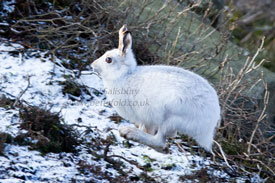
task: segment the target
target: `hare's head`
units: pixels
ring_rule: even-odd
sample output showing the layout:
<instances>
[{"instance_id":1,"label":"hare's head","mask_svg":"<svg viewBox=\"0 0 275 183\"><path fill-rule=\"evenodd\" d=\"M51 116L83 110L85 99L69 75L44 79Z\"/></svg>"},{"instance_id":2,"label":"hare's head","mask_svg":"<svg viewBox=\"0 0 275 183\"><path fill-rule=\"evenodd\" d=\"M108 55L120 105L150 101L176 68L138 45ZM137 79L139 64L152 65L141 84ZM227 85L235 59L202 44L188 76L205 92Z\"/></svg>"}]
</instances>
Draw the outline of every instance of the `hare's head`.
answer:
<instances>
[{"instance_id":1,"label":"hare's head","mask_svg":"<svg viewBox=\"0 0 275 183\"><path fill-rule=\"evenodd\" d=\"M99 73L103 78L104 79L108 80L112 80L120 77L126 74L130 73L135 69L137 64L132 51L132 38L131 34L128 30L126 25L123 25L119 31L119 45L117 49L113 49L108 51L103 55L92 63L91 66L95 72Z\"/></svg>"}]
</instances>

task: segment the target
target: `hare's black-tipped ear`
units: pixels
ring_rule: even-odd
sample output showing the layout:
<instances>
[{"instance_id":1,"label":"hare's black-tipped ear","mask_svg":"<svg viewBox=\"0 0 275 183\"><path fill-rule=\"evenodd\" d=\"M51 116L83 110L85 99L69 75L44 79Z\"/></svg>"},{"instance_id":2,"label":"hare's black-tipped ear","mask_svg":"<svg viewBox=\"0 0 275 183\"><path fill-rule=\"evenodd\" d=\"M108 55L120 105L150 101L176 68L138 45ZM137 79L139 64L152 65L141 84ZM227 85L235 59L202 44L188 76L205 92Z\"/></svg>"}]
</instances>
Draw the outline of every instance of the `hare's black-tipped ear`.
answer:
<instances>
[{"instance_id":1,"label":"hare's black-tipped ear","mask_svg":"<svg viewBox=\"0 0 275 183\"><path fill-rule=\"evenodd\" d=\"M124 55L129 51L127 50L130 50L132 46L132 37L130 32L127 27L127 25L124 25L120 28L119 33L119 44L118 48L123 56Z\"/></svg>"}]
</instances>

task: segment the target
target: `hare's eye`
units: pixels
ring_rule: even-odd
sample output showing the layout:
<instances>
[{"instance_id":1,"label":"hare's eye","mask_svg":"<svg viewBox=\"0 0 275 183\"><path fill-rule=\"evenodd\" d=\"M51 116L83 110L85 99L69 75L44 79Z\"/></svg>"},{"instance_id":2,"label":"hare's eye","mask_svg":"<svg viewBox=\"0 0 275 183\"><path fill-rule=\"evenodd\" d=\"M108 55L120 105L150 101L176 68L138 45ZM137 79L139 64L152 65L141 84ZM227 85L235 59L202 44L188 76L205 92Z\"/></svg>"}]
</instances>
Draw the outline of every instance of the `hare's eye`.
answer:
<instances>
[{"instance_id":1,"label":"hare's eye","mask_svg":"<svg viewBox=\"0 0 275 183\"><path fill-rule=\"evenodd\" d=\"M112 58L111 57L107 57L105 61L108 63L111 63L112 62Z\"/></svg>"}]
</instances>

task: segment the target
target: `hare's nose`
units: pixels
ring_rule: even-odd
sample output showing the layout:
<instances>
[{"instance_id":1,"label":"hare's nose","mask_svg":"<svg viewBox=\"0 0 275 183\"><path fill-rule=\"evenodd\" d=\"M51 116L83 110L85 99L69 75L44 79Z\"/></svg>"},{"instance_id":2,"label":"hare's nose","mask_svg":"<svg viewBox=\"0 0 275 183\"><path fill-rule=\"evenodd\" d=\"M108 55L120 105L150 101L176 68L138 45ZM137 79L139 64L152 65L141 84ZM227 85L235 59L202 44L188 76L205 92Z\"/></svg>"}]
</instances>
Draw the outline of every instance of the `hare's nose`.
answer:
<instances>
[{"instance_id":1,"label":"hare's nose","mask_svg":"<svg viewBox=\"0 0 275 183\"><path fill-rule=\"evenodd\" d=\"M91 71L94 72L99 73L101 69L99 67L96 63L97 63L96 60L94 61L90 64Z\"/></svg>"},{"instance_id":2,"label":"hare's nose","mask_svg":"<svg viewBox=\"0 0 275 183\"><path fill-rule=\"evenodd\" d=\"M93 70L93 67L92 63L89 65L91 70Z\"/></svg>"},{"instance_id":3,"label":"hare's nose","mask_svg":"<svg viewBox=\"0 0 275 183\"><path fill-rule=\"evenodd\" d=\"M90 68L93 72L95 69L95 61L97 60L93 61L90 65Z\"/></svg>"}]
</instances>

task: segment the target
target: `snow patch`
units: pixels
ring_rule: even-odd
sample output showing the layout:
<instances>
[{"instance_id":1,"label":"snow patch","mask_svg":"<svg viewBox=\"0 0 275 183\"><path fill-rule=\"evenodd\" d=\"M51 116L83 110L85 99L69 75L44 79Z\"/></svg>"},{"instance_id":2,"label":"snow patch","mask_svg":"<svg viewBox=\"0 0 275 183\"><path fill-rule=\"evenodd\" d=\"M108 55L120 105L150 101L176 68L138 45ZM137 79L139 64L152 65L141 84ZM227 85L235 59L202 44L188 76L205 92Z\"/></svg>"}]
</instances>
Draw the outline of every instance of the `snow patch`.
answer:
<instances>
[{"instance_id":1,"label":"snow patch","mask_svg":"<svg viewBox=\"0 0 275 183\"><path fill-rule=\"evenodd\" d=\"M71 75L74 79L74 72L63 67L60 60L54 57L54 61L45 53L32 50L28 50L30 53L19 52L23 47L15 43L10 46L0 43L0 58L1 62L0 67L0 93L15 100L28 85L27 77L30 77L30 85L21 98L30 105L42 107L49 109L53 112L59 112L65 123L72 125L81 133L86 140L82 145L78 147L79 151L77 154L65 153L41 155L38 151L30 150L28 146L21 146L6 144L4 151L5 156L0 156L0 182L69 182L73 181L80 182L90 181L95 182L109 182L104 176L106 174L112 178L119 177L120 173L114 168L109 166L110 163L101 158L95 157L85 145L93 140L98 144L100 139L107 141L109 137L114 137L107 154L114 159L123 162L123 169L129 176L138 177L145 171L139 167L147 167L146 174L154 179L158 182L164 182L175 183L180 181L180 177L191 174L203 168L207 168L209 174L224 180L231 180L230 176L221 170L215 169L210 166L214 164L210 159L201 157L187 152L181 152L175 143L170 145L170 154L163 154L141 144L130 142L132 147L126 147L124 143L127 141L119 135L118 129L119 125L132 125L125 121L120 124L117 124L110 120L110 116L114 115L115 111L105 100L104 94L97 96L93 94L93 101L103 101L100 105L96 105L91 101L71 101L67 96L62 94L62 86L58 83L65 80L64 75ZM10 109L0 108L0 132L7 132L14 136L22 131L18 127L20 122L18 110L14 109ZM88 71L84 71L79 79L75 78L78 83L87 87L91 93L95 90L102 92L103 85L99 77L92 75ZM85 166L90 166L91 172L80 172L82 162L85 162ZM93 128L92 132L87 132L87 127ZM102 155L103 149L95 152ZM96 175L96 171L102 173L102 175ZM11 52L17 54L11 56Z\"/></svg>"}]
</instances>

